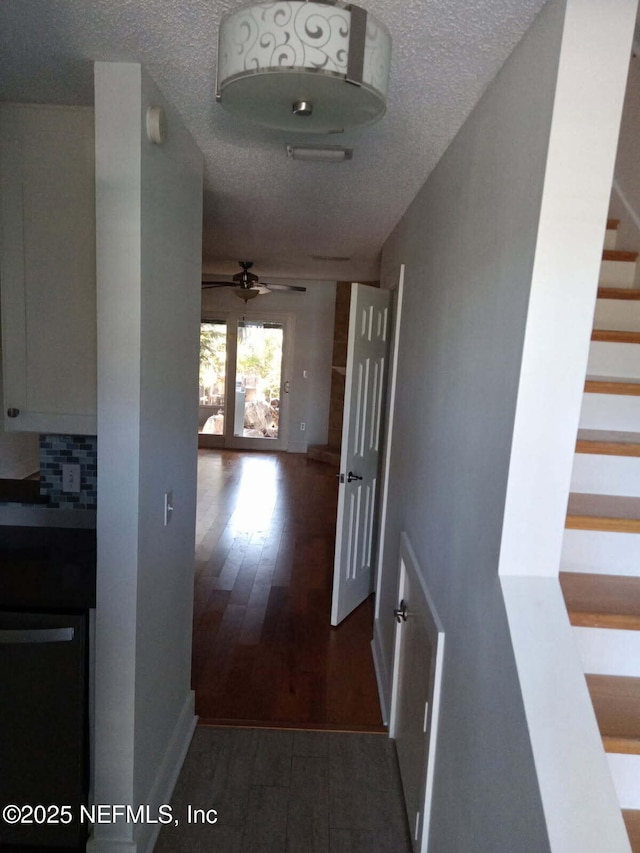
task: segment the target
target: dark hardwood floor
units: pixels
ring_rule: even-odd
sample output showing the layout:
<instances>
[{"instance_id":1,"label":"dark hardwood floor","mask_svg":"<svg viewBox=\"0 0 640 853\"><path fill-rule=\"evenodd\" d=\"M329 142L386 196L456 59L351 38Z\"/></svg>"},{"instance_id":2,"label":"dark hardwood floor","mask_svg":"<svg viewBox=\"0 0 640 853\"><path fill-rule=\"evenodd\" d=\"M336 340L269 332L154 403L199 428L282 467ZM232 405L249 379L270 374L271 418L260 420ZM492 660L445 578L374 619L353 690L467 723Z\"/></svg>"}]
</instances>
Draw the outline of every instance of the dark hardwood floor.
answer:
<instances>
[{"instance_id":1,"label":"dark hardwood floor","mask_svg":"<svg viewBox=\"0 0 640 853\"><path fill-rule=\"evenodd\" d=\"M236 452L225 450L199 450L198 506L192 680L200 722L383 732L370 647L373 613L373 596L337 628L329 626L338 484L332 467L297 454Z\"/></svg>"}]
</instances>

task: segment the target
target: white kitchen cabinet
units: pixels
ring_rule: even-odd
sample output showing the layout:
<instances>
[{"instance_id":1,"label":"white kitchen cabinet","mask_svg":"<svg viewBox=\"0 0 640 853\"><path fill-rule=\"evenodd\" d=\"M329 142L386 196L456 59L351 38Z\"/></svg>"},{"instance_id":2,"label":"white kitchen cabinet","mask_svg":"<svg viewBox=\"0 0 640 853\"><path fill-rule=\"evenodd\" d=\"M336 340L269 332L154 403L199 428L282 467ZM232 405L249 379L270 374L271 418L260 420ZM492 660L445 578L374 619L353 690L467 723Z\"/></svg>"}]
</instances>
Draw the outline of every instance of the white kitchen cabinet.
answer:
<instances>
[{"instance_id":1,"label":"white kitchen cabinet","mask_svg":"<svg viewBox=\"0 0 640 853\"><path fill-rule=\"evenodd\" d=\"M95 153L93 108L83 107L0 104L0 277L4 394L4 426L6 430L82 434L96 434L96 277L95 254Z\"/></svg>"}]
</instances>

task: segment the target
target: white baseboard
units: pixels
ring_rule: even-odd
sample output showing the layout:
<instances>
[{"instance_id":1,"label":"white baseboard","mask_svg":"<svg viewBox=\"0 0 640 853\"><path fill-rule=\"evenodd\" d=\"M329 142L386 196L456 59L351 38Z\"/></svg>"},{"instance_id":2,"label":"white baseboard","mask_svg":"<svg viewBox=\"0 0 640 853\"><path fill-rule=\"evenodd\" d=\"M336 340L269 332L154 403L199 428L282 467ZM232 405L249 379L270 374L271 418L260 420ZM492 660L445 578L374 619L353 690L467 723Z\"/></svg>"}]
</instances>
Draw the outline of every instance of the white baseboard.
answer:
<instances>
[{"instance_id":1,"label":"white baseboard","mask_svg":"<svg viewBox=\"0 0 640 853\"><path fill-rule=\"evenodd\" d=\"M390 682L384 655L382 651L382 646L379 627L379 621L377 618L374 622L373 640L371 642L372 653L383 723L389 725L389 710Z\"/></svg>"},{"instance_id":2,"label":"white baseboard","mask_svg":"<svg viewBox=\"0 0 640 853\"><path fill-rule=\"evenodd\" d=\"M137 849L136 843L129 838L106 837L105 835L94 836L88 840L86 847L87 853L136 853Z\"/></svg>"},{"instance_id":3,"label":"white baseboard","mask_svg":"<svg viewBox=\"0 0 640 853\"><path fill-rule=\"evenodd\" d=\"M154 813L160 805L169 803L193 736L197 721L195 714L195 693L190 690L187 695L154 782L146 801ZM147 853L152 853L161 826L157 824L140 824L141 837L136 840L138 849Z\"/></svg>"},{"instance_id":4,"label":"white baseboard","mask_svg":"<svg viewBox=\"0 0 640 853\"><path fill-rule=\"evenodd\" d=\"M195 704L193 691L188 691L182 708L160 764L153 784L144 801L148 806L151 814L156 814L160 805L169 803L193 735L197 721L194 711ZM152 853L161 825L143 823L133 826L133 838L113 837L114 825L96 826L97 831L87 844L87 853Z\"/></svg>"}]
</instances>

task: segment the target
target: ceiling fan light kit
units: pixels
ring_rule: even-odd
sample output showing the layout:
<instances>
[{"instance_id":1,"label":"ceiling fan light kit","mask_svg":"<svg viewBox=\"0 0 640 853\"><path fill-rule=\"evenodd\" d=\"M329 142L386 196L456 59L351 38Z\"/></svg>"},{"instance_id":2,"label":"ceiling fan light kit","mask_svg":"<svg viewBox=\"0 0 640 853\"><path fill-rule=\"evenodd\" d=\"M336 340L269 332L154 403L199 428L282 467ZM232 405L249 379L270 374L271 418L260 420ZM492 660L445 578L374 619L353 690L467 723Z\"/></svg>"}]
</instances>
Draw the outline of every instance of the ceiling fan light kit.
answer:
<instances>
[{"instance_id":1,"label":"ceiling fan light kit","mask_svg":"<svg viewBox=\"0 0 640 853\"><path fill-rule=\"evenodd\" d=\"M376 122L385 115L392 39L383 23L360 7L335 0L277 0L243 7L224 16L219 29L216 99L232 114L274 129L318 134L339 132Z\"/></svg>"},{"instance_id":2,"label":"ceiling fan light kit","mask_svg":"<svg viewBox=\"0 0 640 853\"><path fill-rule=\"evenodd\" d=\"M261 294L261 291L256 288L242 289L244 288L237 288L234 290L234 294L245 302L245 303Z\"/></svg>"},{"instance_id":3,"label":"ceiling fan light kit","mask_svg":"<svg viewBox=\"0 0 640 853\"><path fill-rule=\"evenodd\" d=\"M273 291L296 292L305 293L307 288L303 286L260 282L259 277L249 271L253 265L253 261L238 261L242 271L233 276L231 281L222 281L202 279L202 289L226 287L232 287L235 294L246 303L259 295L267 295Z\"/></svg>"}]
</instances>

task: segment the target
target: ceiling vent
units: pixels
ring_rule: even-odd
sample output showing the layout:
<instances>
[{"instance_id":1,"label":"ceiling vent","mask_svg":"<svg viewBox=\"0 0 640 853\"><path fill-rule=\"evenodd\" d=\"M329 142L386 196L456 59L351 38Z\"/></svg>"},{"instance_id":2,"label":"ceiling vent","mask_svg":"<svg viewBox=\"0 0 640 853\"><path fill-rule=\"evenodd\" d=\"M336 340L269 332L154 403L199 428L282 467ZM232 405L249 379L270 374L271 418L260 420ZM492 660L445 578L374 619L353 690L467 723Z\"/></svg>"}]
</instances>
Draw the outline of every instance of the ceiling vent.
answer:
<instances>
[{"instance_id":1,"label":"ceiling vent","mask_svg":"<svg viewBox=\"0 0 640 853\"><path fill-rule=\"evenodd\" d=\"M336 146L326 146L328 147L305 145L293 145L289 144L286 146L287 156L290 159L308 161L331 162L342 162L352 159L352 149Z\"/></svg>"}]
</instances>

